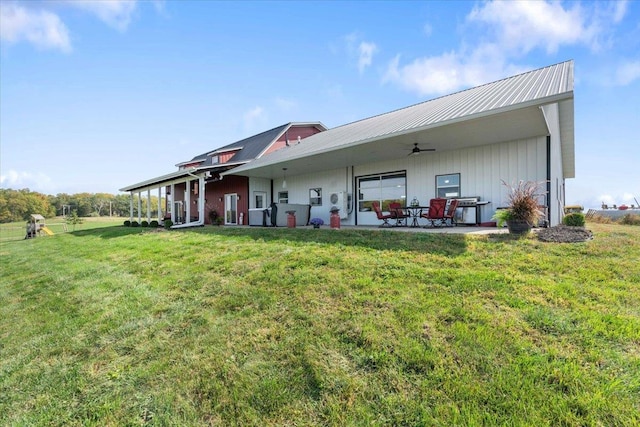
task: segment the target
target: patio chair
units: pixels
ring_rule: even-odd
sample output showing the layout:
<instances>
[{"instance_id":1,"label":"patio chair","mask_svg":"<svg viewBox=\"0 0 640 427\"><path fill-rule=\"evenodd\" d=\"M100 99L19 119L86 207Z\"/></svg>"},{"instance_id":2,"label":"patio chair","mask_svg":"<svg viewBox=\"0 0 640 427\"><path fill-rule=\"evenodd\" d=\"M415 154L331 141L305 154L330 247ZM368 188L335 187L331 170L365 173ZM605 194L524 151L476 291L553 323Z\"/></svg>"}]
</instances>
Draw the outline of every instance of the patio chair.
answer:
<instances>
[{"instance_id":1,"label":"patio chair","mask_svg":"<svg viewBox=\"0 0 640 427\"><path fill-rule=\"evenodd\" d=\"M379 202L375 201L373 203L372 201L372 206L375 212L378 219L383 221L383 223L378 227L389 227L392 225L388 222L389 220L390 219L395 219L395 216L391 213L387 214L383 214L380 208Z\"/></svg>"},{"instance_id":2,"label":"patio chair","mask_svg":"<svg viewBox=\"0 0 640 427\"><path fill-rule=\"evenodd\" d=\"M445 208L447 203L447 199L443 198L436 198L430 200L429 208L426 213L421 213L421 217L427 220L431 226L431 227L435 227L437 222L440 225L442 225L444 221Z\"/></svg>"},{"instance_id":3,"label":"patio chair","mask_svg":"<svg viewBox=\"0 0 640 427\"><path fill-rule=\"evenodd\" d=\"M405 210L401 204L397 202L392 202L389 206L390 213L395 216L396 222L396 226L407 226L407 220L410 216Z\"/></svg>"},{"instance_id":4,"label":"patio chair","mask_svg":"<svg viewBox=\"0 0 640 427\"><path fill-rule=\"evenodd\" d=\"M443 225L452 226L453 226L457 225L455 217L457 206L458 208L459 200L455 199L451 199L449 204L443 217Z\"/></svg>"}]
</instances>

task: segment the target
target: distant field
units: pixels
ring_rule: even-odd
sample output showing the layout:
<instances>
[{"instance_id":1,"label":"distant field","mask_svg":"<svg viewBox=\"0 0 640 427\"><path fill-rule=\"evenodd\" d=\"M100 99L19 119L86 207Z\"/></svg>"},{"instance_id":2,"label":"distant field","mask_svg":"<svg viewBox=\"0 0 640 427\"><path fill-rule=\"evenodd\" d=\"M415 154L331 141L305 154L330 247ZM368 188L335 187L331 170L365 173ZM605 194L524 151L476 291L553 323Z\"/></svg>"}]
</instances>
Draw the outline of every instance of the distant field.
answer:
<instances>
[{"instance_id":1,"label":"distant field","mask_svg":"<svg viewBox=\"0 0 640 427\"><path fill-rule=\"evenodd\" d=\"M0 224L0 241L7 241L24 239L26 232L26 221L22 222L17 222ZM84 223L74 226L77 231L116 225L121 225L126 218L112 217L90 217L82 219ZM64 217L57 217L45 220L47 227L56 234L64 233L69 231L73 231L74 227L66 224Z\"/></svg>"},{"instance_id":2,"label":"distant field","mask_svg":"<svg viewBox=\"0 0 640 427\"><path fill-rule=\"evenodd\" d=\"M171 231L109 226L88 220L81 230L39 239L0 241L0 425L13 426L284 426L639 426L640 417L640 227L606 224L588 224L595 238L585 243L564 244L544 243L530 237L516 240L508 235L470 236L348 229L336 230L204 227Z\"/></svg>"}]
</instances>

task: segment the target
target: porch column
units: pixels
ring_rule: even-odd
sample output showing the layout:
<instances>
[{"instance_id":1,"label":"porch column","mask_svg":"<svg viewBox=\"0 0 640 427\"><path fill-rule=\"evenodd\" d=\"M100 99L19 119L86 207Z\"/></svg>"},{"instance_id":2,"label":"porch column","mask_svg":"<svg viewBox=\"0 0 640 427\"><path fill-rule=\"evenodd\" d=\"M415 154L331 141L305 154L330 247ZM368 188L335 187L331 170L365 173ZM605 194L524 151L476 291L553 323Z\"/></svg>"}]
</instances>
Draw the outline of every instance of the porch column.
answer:
<instances>
[{"instance_id":1,"label":"porch column","mask_svg":"<svg viewBox=\"0 0 640 427\"><path fill-rule=\"evenodd\" d=\"M151 201L151 191L149 187L147 190L147 222L149 223L151 220L151 209L150 205Z\"/></svg>"},{"instance_id":2,"label":"porch column","mask_svg":"<svg viewBox=\"0 0 640 427\"><path fill-rule=\"evenodd\" d=\"M198 206L199 220L204 226L205 220L204 212L205 210L205 183L204 176L201 175L199 178L199 195Z\"/></svg>"},{"instance_id":3,"label":"porch column","mask_svg":"<svg viewBox=\"0 0 640 427\"><path fill-rule=\"evenodd\" d=\"M158 217L157 219L159 223L162 221L161 204L161 193L162 187L158 187L158 194L157 207Z\"/></svg>"},{"instance_id":4,"label":"porch column","mask_svg":"<svg viewBox=\"0 0 640 427\"><path fill-rule=\"evenodd\" d=\"M129 221L133 222L133 191L131 191L130 194L130 216Z\"/></svg>"},{"instance_id":5,"label":"porch column","mask_svg":"<svg viewBox=\"0 0 640 427\"><path fill-rule=\"evenodd\" d=\"M185 194L186 214L185 212L186 217L186 221L185 221L187 224L191 222L191 217L190 212L191 214L190 193L191 193L190 184L191 180L187 179L185 183Z\"/></svg>"},{"instance_id":6,"label":"porch column","mask_svg":"<svg viewBox=\"0 0 640 427\"><path fill-rule=\"evenodd\" d=\"M141 213L142 206L141 205L141 192L138 192L138 223L140 223L142 218Z\"/></svg>"},{"instance_id":7,"label":"porch column","mask_svg":"<svg viewBox=\"0 0 640 427\"><path fill-rule=\"evenodd\" d=\"M171 214L171 220L175 225L175 219L176 221L175 214L175 184L171 182L171 201L169 205Z\"/></svg>"}]
</instances>

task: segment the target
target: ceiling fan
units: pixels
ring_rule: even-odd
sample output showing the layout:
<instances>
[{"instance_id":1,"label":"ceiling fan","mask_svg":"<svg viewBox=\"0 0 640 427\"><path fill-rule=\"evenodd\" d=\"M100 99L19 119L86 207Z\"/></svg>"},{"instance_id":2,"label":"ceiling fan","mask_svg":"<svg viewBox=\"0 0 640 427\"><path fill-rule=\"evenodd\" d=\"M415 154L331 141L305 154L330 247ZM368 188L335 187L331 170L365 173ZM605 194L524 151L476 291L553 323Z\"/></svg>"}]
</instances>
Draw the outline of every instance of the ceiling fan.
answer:
<instances>
[{"instance_id":1,"label":"ceiling fan","mask_svg":"<svg viewBox=\"0 0 640 427\"><path fill-rule=\"evenodd\" d=\"M422 152L427 152L436 151L435 148L430 148L422 149L418 147L418 143L414 143L414 146L409 155L409 156L413 155L417 155L421 153Z\"/></svg>"}]
</instances>

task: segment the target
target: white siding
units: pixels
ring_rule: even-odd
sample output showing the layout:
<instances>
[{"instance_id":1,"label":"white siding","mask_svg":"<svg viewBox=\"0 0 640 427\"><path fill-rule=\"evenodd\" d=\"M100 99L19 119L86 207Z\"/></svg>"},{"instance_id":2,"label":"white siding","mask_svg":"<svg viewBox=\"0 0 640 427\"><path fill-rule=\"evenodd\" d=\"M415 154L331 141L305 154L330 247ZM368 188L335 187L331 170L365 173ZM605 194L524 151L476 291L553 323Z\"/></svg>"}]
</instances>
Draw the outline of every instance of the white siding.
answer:
<instances>
[{"instance_id":1,"label":"white siding","mask_svg":"<svg viewBox=\"0 0 640 427\"><path fill-rule=\"evenodd\" d=\"M505 206L507 199L507 189L502 184L501 179L510 184L521 180L546 181L546 136L508 142L441 153L426 153L419 156L411 156L404 160L389 161L355 167L355 176L404 170L407 170L407 197L410 199L416 196L422 204L426 205L431 198L435 197L436 191L435 179L437 175L456 173L461 173L461 196L478 196L483 200L487 200L492 203L481 208L481 221L489 221L497 207ZM358 223L363 224L360 217Z\"/></svg>"},{"instance_id":2,"label":"white siding","mask_svg":"<svg viewBox=\"0 0 640 427\"><path fill-rule=\"evenodd\" d=\"M271 204L271 181L272 180L268 179L249 177L249 192L250 196L249 209L255 209L255 199L253 196L254 192L265 192L267 195L265 203L267 207Z\"/></svg>"},{"instance_id":3,"label":"white siding","mask_svg":"<svg viewBox=\"0 0 640 427\"><path fill-rule=\"evenodd\" d=\"M551 168L549 203L551 218L551 225L556 225L562 222L564 203L564 179L562 153L560 129L560 117L558 104L551 104L543 107L544 114L550 133L550 146Z\"/></svg>"}]
</instances>

